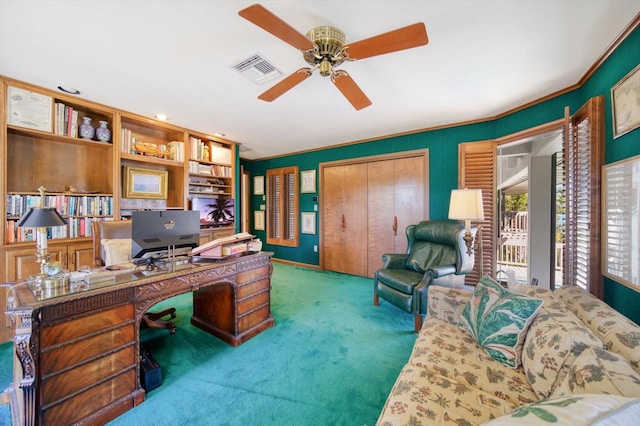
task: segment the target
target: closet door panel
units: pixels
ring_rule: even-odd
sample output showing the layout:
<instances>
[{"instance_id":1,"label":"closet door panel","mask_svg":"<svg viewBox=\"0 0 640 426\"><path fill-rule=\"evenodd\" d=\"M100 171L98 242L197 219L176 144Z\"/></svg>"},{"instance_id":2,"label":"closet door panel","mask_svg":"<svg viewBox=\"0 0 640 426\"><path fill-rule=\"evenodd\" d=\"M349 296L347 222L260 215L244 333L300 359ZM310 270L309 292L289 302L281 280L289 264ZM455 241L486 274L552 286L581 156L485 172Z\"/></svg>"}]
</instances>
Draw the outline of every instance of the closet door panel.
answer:
<instances>
[{"instance_id":1,"label":"closet door panel","mask_svg":"<svg viewBox=\"0 0 640 426\"><path fill-rule=\"evenodd\" d=\"M428 219L425 209L425 161L424 157L412 157L394 160L394 181L395 185L394 200L394 206L396 221L396 231L394 235L394 252L399 253L404 253L407 249L407 243L405 229L410 225Z\"/></svg>"},{"instance_id":2,"label":"closet door panel","mask_svg":"<svg viewBox=\"0 0 640 426\"><path fill-rule=\"evenodd\" d=\"M324 240L323 245L324 269L357 275L366 275L367 253L364 243L367 237L367 164L354 164L352 165L338 166L325 168L323 172L323 197L324 201L323 216L323 232Z\"/></svg>"},{"instance_id":3,"label":"closet door panel","mask_svg":"<svg viewBox=\"0 0 640 426\"><path fill-rule=\"evenodd\" d=\"M368 242L367 246L368 256L368 276L372 277L382 264L381 255L385 253L395 253L395 239L393 229L395 212L394 211L394 165L393 160L387 160L368 163Z\"/></svg>"}]
</instances>

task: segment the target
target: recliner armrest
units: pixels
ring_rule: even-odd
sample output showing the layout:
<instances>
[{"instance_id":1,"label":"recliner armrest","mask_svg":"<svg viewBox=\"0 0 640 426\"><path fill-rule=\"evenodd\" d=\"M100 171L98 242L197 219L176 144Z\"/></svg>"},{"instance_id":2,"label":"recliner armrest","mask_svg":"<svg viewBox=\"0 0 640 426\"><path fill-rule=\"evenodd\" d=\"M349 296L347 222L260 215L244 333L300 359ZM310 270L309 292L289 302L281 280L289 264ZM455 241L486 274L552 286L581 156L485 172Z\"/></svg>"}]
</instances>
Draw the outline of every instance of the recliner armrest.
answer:
<instances>
[{"instance_id":1,"label":"recliner armrest","mask_svg":"<svg viewBox=\"0 0 640 426\"><path fill-rule=\"evenodd\" d=\"M407 254L402 254L386 253L381 256L383 264L381 269L405 269L405 267L408 256Z\"/></svg>"},{"instance_id":2,"label":"recliner armrest","mask_svg":"<svg viewBox=\"0 0 640 426\"><path fill-rule=\"evenodd\" d=\"M456 273L456 269L455 265L441 265L436 267L428 269L427 273L430 273L431 278L437 278Z\"/></svg>"}]
</instances>

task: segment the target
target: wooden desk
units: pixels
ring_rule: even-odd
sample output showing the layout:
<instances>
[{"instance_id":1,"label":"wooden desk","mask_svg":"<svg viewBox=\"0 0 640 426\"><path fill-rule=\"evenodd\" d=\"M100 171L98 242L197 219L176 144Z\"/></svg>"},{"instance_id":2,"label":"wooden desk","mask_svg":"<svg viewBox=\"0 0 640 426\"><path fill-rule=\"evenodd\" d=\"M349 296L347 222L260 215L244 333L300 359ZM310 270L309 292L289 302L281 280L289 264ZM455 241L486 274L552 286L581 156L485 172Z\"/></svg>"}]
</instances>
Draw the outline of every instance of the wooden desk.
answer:
<instances>
[{"instance_id":1,"label":"wooden desk","mask_svg":"<svg viewBox=\"0 0 640 426\"><path fill-rule=\"evenodd\" d=\"M47 294L37 297L27 284L19 284L8 290L9 315L14 327L14 381L10 389L14 424L29 425L103 424L144 401L145 392L140 383L140 351L139 330L142 316L150 307L163 300L187 292L193 292L194 306L193 324L235 346L239 345L275 324L270 309L271 253L260 252L224 261L191 264L188 269L147 277L137 274L120 274L116 283L90 285L90 289L72 287L66 294Z\"/></svg>"}]
</instances>

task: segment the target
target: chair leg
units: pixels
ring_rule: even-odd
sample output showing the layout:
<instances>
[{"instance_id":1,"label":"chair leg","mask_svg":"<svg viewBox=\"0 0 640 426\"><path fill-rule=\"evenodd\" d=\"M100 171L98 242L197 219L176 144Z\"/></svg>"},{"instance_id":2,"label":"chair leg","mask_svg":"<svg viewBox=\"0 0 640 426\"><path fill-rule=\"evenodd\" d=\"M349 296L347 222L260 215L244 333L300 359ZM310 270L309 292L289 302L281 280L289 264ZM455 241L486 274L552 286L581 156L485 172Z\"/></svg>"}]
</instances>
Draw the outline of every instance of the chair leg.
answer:
<instances>
[{"instance_id":1,"label":"chair leg","mask_svg":"<svg viewBox=\"0 0 640 426\"><path fill-rule=\"evenodd\" d=\"M150 328L164 329L168 329L171 334L175 334L176 330L176 326L173 322L165 320L161 320L162 317L169 315L172 319L176 317L175 308L169 308L160 312L154 313L147 312L143 316L142 320L145 325Z\"/></svg>"},{"instance_id":2,"label":"chair leg","mask_svg":"<svg viewBox=\"0 0 640 426\"><path fill-rule=\"evenodd\" d=\"M418 314L414 315L414 328L415 332L419 332L422 326L422 315Z\"/></svg>"},{"instance_id":3,"label":"chair leg","mask_svg":"<svg viewBox=\"0 0 640 426\"><path fill-rule=\"evenodd\" d=\"M377 293L375 292L374 291L373 302L374 306L379 306L379 297Z\"/></svg>"}]
</instances>

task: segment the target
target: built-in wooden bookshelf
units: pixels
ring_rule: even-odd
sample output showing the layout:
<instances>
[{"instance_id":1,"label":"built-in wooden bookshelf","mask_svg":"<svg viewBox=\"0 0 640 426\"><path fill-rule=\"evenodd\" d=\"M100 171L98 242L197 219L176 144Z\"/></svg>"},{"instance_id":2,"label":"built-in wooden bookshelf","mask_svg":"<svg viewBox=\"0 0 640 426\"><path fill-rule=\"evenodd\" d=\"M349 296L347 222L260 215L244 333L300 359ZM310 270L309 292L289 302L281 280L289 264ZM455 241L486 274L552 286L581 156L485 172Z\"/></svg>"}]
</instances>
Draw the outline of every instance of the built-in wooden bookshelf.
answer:
<instances>
[{"instance_id":1,"label":"built-in wooden bookshelf","mask_svg":"<svg viewBox=\"0 0 640 426\"><path fill-rule=\"evenodd\" d=\"M24 279L39 270L35 258L35 247L31 231L18 229L17 223L23 213L40 199L37 187L45 187L45 205L57 208L68 223L66 227L50 229L49 252L54 260L59 260L66 269L73 270L85 264L91 265L91 221L127 218L131 211L145 209L189 209L192 195L190 179L198 176L204 181L193 185L194 193L232 200L235 196L235 162L236 143L224 140L74 96L0 76L0 155L3 171L0 175L0 189L6 201L0 205L0 214L4 219L0 232L0 270L5 271L0 278L4 281ZM166 199L123 198L123 172L127 167L167 173ZM84 117L89 117L94 128L103 120L112 134L108 142L99 141L96 134L90 139L81 139L79 129ZM211 151L208 161L204 156L191 160L191 138L202 140ZM204 230L204 240L234 231L233 225L230 229ZM208 169L191 173L192 161Z\"/></svg>"},{"instance_id":2,"label":"built-in wooden bookshelf","mask_svg":"<svg viewBox=\"0 0 640 426\"><path fill-rule=\"evenodd\" d=\"M189 196L204 196L218 198L233 198L233 164L234 158L232 149L227 145L217 140L209 139L200 135L189 134L189 141L188 145L189 153L188 169L189 175Z\"/></svg>"}]
</instances>

